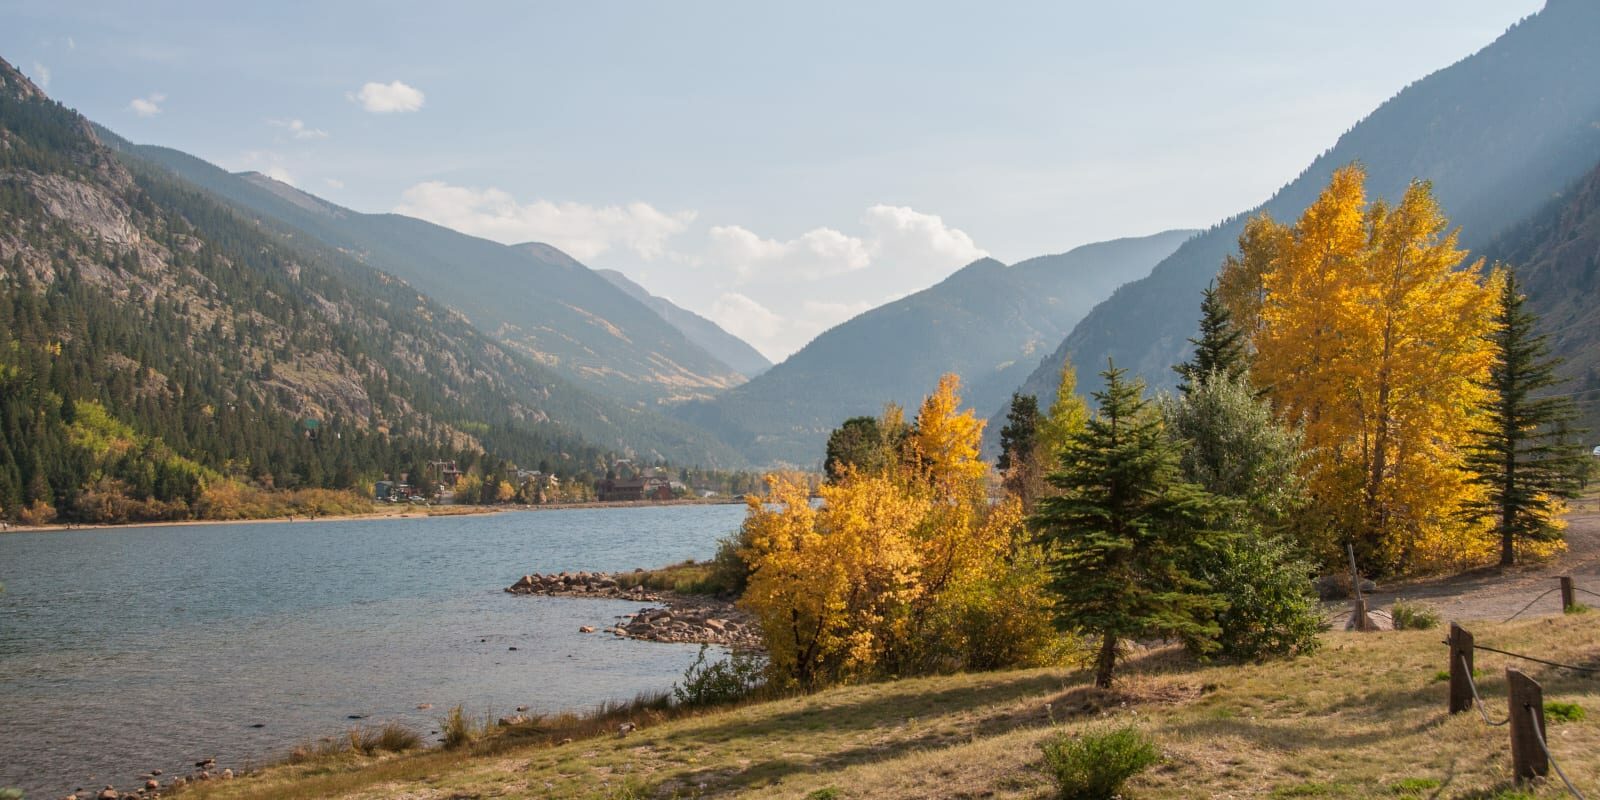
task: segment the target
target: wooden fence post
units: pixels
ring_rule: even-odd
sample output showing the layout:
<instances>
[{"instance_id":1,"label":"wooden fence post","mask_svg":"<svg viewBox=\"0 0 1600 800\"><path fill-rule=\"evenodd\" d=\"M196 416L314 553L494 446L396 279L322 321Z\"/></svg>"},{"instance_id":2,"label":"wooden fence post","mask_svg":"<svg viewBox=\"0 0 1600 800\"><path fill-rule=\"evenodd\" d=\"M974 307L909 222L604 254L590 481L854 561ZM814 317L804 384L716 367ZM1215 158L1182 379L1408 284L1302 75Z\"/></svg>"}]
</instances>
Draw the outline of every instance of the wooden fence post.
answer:
<instances>
[{"instance_id":1,"label":"wooden fence post","mask_svg":"<svg viewBox=\"0 0 1600 800\"><path fill-rule=\"evenodd\" d=\"M1542 736L1546 730L1543 709L1541 686L1516 668L1507 668L1511 746L1515 779L1522 780L1548 775L1548 760L1544 749L1536 736Z\"/></svg>"},{"instance_id":2,"label":"wooden fence post","mask_svg":"<svg viewBox=\"0 0 1600 800\"><path fill-rule=\"evenodd\" d=\"M1450 626L1449 637L1449 712L1453 714L1471 710L1473 703L1472 687L1469 683L1471 670L1474 662L1474 636L1453 621Z\"/></svg>"},{"instance_id":3,"label":"wooden fence post","mask_svg":"<svg viewBox=\"0 0 1600 800\"><path fill-rule=\"evenodd\" d=\"M1563 613L1571 613L1576 605L1574 581L1572 577L1568 576L1564 576L1559 578L1560 583L1562 606Z\"/></svg>"}]
</instances>

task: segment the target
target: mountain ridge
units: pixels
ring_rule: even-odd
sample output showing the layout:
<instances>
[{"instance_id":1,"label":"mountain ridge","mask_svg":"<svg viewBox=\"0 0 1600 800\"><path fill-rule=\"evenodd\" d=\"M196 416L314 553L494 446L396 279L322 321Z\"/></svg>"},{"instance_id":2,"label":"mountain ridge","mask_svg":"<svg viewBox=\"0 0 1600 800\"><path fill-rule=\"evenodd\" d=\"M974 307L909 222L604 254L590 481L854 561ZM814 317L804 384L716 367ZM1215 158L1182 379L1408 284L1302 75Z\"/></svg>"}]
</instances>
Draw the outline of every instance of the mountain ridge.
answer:
<instances>
[{"instance_id":1,"label":"mountain ridge","mask_svg":"<svg viewBox=\"0 0 1600 800\"><path fill-rule=\"evenodd\" d=\"M685 336L746 378L752 378L772 367L772 362L747 342L732 334L710 319L677 305L667 298L653 294L618 270L597 268L597 273L653 310L669 323L683 332Z\"/></svg>"},{"instance_id":2,"label":"mountain ridge","mask_svg":"<svg viewBox=\"0 0 1600 800\"><path fill-rule=\"evenodd\" d=\"M769 371L710 400L688 402L674 408L680 417L717 434L754 463L812 466L820 462L827 433L849 416L877 414L890 401L913 409L946 371L962 375L964 402L984 410L1008 395L1044 353L1086 311L1120 284L1142 274L1194 232L1180 230L1091 244L1007 266L991 258L978 259L927 288L861 314L825 332Z\"/></svg>"},{"instance_id":3,"label":"mountain ridge","mask_svg":"<svg viewBox=\"0 0 1600 800\"><path fill-rule=\"evenodd\" d=\"M1370 195L1396 199L1413 178L1430 179L1445 211L1462 230L1462 244L1470 249L1482 245L1538 208L1600 157L1600 83L1592 79L1600 70L1600 3L1554 2L1516 24L1484 48L1407 86L1356 124L1296 177L1260 206L1224 220L1185 244L1142 279L1121 288L1088 314L1026 380L1020 389L1046 405L1054 398L1056 377L1066 357L1076 364L1084 392L1095 390L1108 358L1158 388L1175 385L1170 366L1186 358L1189 338L1196 332L1201 289L1214 277L1248 216L1265 211L1282 221L1293 220L1315 197L1335 168L1359 160L1367 167Z\"/></svg>"}]
</instances>

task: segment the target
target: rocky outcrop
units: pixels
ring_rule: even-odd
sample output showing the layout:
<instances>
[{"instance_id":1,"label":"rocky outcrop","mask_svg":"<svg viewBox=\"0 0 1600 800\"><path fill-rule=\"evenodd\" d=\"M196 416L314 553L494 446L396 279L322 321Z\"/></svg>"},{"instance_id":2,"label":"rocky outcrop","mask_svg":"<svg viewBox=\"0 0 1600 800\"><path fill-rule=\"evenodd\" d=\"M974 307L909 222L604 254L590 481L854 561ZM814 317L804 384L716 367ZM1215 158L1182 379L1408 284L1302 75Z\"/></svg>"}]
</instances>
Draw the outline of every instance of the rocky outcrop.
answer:
<instances>
[{"instance_id":1,"label":"rocky outcrop","mask_svg":"<svg viewBox=\"0 0 1600 800\"><path fill-rule=\"evenodd\" d=\"M511 594L616 599L661 604L642 607L637 612L619 617L613 624L598 626L600 631L623 637L660 642L712 644L738 649L761 649L763 645L758 628L750 615L724 599L650 590L638 585L629 585L615 573L563 572L556 574L527 574L504 590ZM595 626L582 626L579 633L592 633Z\"/></svg>"}]
</instances>

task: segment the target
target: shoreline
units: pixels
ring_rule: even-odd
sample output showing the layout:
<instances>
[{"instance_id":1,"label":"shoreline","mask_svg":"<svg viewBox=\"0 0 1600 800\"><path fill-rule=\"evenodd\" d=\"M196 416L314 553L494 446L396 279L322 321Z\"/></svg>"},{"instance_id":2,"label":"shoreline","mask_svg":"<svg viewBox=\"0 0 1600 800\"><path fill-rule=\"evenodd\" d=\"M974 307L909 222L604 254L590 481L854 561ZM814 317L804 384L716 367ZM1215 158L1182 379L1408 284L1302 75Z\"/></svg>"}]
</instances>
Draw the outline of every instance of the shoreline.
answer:
<instances>
[{"instance_id":1,"label":"shoreline","mask_svg":"<svg viewBox=\"0 0 1600 800\"><path fill-rule=\"evenodd\" d=\"M742 499L683 499L667 501L591 501L537 505L448 505L425 507L399 505L393 508L355 514L327 515L312 517L304 515L229 520L221 519L200 519L114 523L55 523L33 526L10 523L0 532L0 536L10 534L189 526L322 522L363 521L369 520L488 515L528 511L532 512L600 508L626 508L697 505L727 505L744 503Z\"/></svg>"}]
</instances>

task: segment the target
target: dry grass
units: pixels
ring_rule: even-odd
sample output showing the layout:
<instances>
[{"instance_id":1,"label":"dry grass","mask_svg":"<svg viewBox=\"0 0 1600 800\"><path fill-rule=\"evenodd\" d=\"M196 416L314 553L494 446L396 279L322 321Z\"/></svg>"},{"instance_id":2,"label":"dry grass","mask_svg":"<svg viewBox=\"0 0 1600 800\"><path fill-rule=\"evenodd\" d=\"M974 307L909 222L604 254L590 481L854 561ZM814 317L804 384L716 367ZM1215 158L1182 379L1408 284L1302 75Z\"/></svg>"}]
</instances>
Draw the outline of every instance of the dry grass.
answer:
<instances>
[{"instance_id":1,"label":"dry grass","mask_svg":"<svg viewBox=\"0 0 1600 800\"><path fill-rule=\"evenodd\" d=\"M725 589L712 563L689 560L680 563L660 568L630 573L620 573L616 575L619 586L625 589L638 586L657 591L671 591L680 594L716 595L724 593Z\"/></svg>"},{"instance_id":2,"label":"dry grass","mask_svg":"<svg viewBox=\"0 0 1600 800\"><path fill-rule=\"evenodd\" d=\"M1040 670L930 678L851 687L702 714L683 714L664 708L619 709L587 719L546 719L462 749L366 760L362 765L288 765L227 783L202 786L185 797L548 798L805 798L810 795L889 800L920 798L1046 798L1050 790L1038 744L1053 733L1101 729L1108 723L1136 725L1156 740L1164 761L1128 784L1133 798L1250 797L1494 797L1510 788L1506 729L1486 727L1476 714L1446 714L1446 685L1433 680L1445 653L1436 630L1376 634L1328 633L1322 650L1313 656L1262 665L1196 665L1175 649L1151 651L1134 660L1115 694L1091 690L1080 672ZM1471 626L1480 643L1576 664L1600 665L1596 614ZM1600 713L1579 721L1550 723L1550 745L1584 792L1600 796ZM1532 664L1522 666L1545 686L1546 699L1600 711L1600 678ZM1481 653L1482 689L1493 712L1503 715L1505 657ZM625 718L641 726L633 736L617 737L614 723ZM1534 797L1563 797L1559 784L1531 787Z\"/></svg>"}]
</instances>

